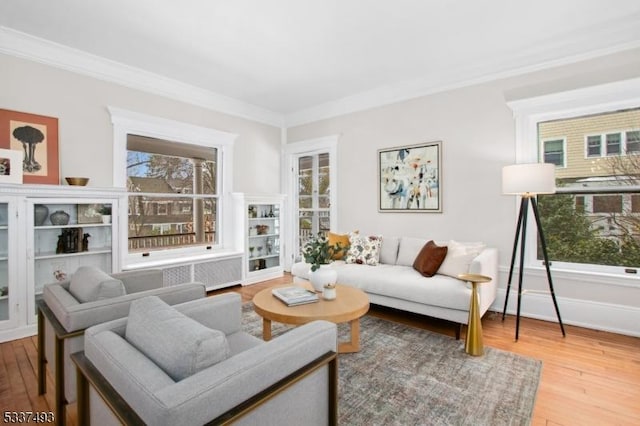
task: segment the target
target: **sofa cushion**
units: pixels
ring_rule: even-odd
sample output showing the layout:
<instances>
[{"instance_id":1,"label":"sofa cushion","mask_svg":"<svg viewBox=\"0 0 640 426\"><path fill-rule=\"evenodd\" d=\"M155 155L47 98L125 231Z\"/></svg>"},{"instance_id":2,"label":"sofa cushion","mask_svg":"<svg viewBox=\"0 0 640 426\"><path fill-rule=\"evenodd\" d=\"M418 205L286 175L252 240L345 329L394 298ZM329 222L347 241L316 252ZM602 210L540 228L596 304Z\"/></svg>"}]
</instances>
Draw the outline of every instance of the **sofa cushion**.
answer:
<instances>
[{"instance_id":1,"label":"sofa cushion","mask_svg":"<svg viewBox=\"0 0 640 426\"><path fill-rule=\"evenodd\" d=\"M446 246L441 247L436 245L432 240L427 242L421 250L413 263L413 268L424 276L427 277L431 277L435 275L445 258L447 254L448 247Z\"/></svg>"},{"instance_id":2,"label":"sofa cushion","mask_svg":"<svg viewBox=\"0 0 640 426\"><path fill-rule=\"evenodd\" d=\"M151 296L132 301L126 327L125 336L126 340L153 361L174 380L179 381L221 361L229 357L230 353L230 348L224 333L218 330L211 329L190 318L168 305L156 296Z\"/></svg>"},{"instance_id":3,"label":"sofa cushion","mask_svg":"<svg viewBox=\"0 0 640 426\"><path fill-rule=\"evenodd\" d=\"M327 235L329 245L334 246L340 244L341 251L332 255L332 259L337 260L341 260L346 254L348 250L350 243L349 238L349 234L339 234L328 232Z\"/></svg>"},{"instance_id":4,"label":"sofa cushion","mask_svg":"<svg viewBox=\"0 0 640 426\"><path fill-rule=\"evenodd\" d=\"M381 244L380 251L379 262L392 265L396 263L397 258L398 254L398 250L400 239L397 237L389 237L385 236Z\"/></svg>"},{"instance_id":5,"label":"sofa cushion","mask_svg":"<svg viewBox=\"0 0 640 426\"><path fill-rule=\"evenodd\" d=\"M399 265L412 267L417 255L424 246L428 241L427 239L408 237L401 237L399 245L399 249L396 264Z\"/></svg>"},{"instance_id":6,"label":"sofa cushion","mask_svg":"<svg viewBox=\"0 0 640 426\"><path fill-rule=\"evenodd\" d=\"M97 268L88 266L80 266L70 279L69 291L80 303L84 303L107 299L122 296L126 294L125 288L122 281L114 278L105 272Z\"/></svg>"},{"instance_id":7,"label":"sofa cushion","mask_svg":"<svg viewBox=\"0 0 640 426\"><path fill-rule=\"evenodd\" d=\"M470 265L473 260L486 246L482 243L461 243L451 240L448 244L448 252L437 273L457 278L459 274L468 273Z\"/></svg>"},{"instance_id":8,"label":"sofa cushion","mask_svg":"<svg viewBox=\"0 0 640 426\"><path fill-rule=\"evenodd\" d=\"M345 258L346 263L354 263L375 266L379 264L379 253L382 240L382 236L363 236L357 233L350 233L349 236L350 247Z\"/></svg>"}]
</instances>

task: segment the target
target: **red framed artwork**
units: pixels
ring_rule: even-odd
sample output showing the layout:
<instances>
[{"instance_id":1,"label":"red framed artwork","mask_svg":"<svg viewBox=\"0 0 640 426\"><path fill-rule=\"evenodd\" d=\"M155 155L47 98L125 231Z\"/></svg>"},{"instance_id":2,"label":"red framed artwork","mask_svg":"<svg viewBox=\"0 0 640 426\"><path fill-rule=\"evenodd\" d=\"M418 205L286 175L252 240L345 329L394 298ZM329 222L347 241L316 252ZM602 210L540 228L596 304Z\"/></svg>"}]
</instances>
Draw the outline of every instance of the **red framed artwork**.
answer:
<instances>
[{"instance_id":1,"label":"red framed artwork","mask_svg":"<svg viewBox=\"0 0 640 426\"><path fill-rule=\"evenodd\" d=\"M58 119L56 118L8 110L0 109L0 148L23 151L23 183L59 185L58 134Z\"/></svg>"}]
</instances>

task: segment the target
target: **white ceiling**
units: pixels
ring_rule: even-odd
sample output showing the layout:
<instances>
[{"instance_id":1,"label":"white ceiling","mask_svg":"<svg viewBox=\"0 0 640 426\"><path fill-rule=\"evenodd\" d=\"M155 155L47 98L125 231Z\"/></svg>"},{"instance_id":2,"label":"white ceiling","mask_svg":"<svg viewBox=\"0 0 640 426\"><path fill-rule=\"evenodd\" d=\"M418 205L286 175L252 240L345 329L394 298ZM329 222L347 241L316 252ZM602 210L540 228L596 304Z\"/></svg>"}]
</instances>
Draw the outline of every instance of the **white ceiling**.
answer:
<instances>
[{"instance_id":1,"label":"white ceiling","mask_svg":"<svg viewBox=\"0 0 640 426\"><path fill-rule=\"evenodd\" d=\"M359 99L392 99L391 94L454 86L469 81L531 69L640 46L640 0L233 0L55 0L1 0L0 5L0 26L38 37L203 89L282 116L323 108Z\"/></svg>"}]
</instances>

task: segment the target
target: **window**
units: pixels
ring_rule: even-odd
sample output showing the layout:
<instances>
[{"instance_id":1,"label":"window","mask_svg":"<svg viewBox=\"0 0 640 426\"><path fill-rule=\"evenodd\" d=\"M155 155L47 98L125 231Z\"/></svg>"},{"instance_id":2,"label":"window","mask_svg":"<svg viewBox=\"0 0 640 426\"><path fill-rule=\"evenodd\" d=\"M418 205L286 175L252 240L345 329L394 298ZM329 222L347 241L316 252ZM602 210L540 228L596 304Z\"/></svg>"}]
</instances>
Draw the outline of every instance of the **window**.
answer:
<instances>
[{"instance_id":1,"label":"window","mask_svg":"<svg viewBox=\"0 0 640 426\"><path fill-rule=\"evenodd\" d=\"M547 140L543 141L544 159L544 163L551 163L561 167L565 166L564 145L564 139L560 139L556 140Z\"/></svg>"},{"instance_id":2,"label":"window","mask_svg":"<svg viewBox=\"0 0 640 426\"><path fill-rule=\"evenodd\" d=\"M622 127L637 127L640 123L640 107L562 119L538 122L539 137L548 137L551 133L566 135L566 152L571 153L567 161L568 166L556 172L557 194L538 196L543 228L548 238L548 253L552 262L630 267L640 267L640 216L637 212L640 193L640 151L637 151L636 131L610 131ZM548 149L546 143L540 157L548 162ZM585 140L587 159L579 154ZM632 149L623 151L624 140ZM539 246L538 260L542 260L542 254ZM602 140L604 143L604 156L602 152Z\"/></svg>"},{"instance_id":3,"label":"window","mask_svg":"<svg viewBox=\"0 0 640 426\"><path fill-rule=\"evenodd\" d=\"M626 154L632 154L636 153L640 154L640 130L636 130L634 131L630 131L626 132Z\"/></svg>"},{"instance_id":4,"label":"window","mask_svg":"<svg viewBox=\"0 0 640 426\"><path fill-rule=\"evenodd\" d=\"M591 157L614 156L630 154L640 154L640 130L631 130L623 132L614 132L602 134L586 136L586 156ZM603 153L602 143L603 137L605 141L605 150ZM604 114L600 117L609 117L609 114ZM639 125L636 122L634 126ZM614 122L611 126L615 126Z\"/></svg>"},{"instance_id":5,"label":"window","mask_svg":"<svg viewBox=\"0 0 640 426\"><path fill-rule=\"evenodd\" d=\"M601 157L601 138L600 134L595 136L587 136L587 157Z\"/></svg>"},{"instance_id":6,"label":"window","mask_svg":"<svg viewBox=\"0 0 640 426\"><path fill-rule=\"evenodd\" d=\"M120 264L123 269L129 267L167 264L188 260L190 256L216 256L234 249L233 206L231 200L226 200L224 194L230 194L232 186L233 145L236 135L194 125L109 107L114 129L114 186L126 189L127 203L120 211L121 232L129 238L121 238Z\"/></svg>"},{"instance_id":7,"label":"window","mask_svg":"<svg viewBox=\"0 0 640 426\"><path fill-rule=\"evenodd\" d=\"M129 252L144 252L203 245L211 245L216 243L216 230L218 213L217 168L218 157L216 148L208 148L133 135L129 135L127 145L127 168L129 204L134 207L128 218L129 226Z\"/></svg>"},{"instance_id":8,"label":"window","mask_svg":"<svg viewBox=\"0 0 640 426\"><path fill-rule=\"evenodd\" d=\"M615 133L611 134L606 134L606 153L608 156L615 155L620 155L621 151L621 133Z\"/></svg>"}]
</instances>

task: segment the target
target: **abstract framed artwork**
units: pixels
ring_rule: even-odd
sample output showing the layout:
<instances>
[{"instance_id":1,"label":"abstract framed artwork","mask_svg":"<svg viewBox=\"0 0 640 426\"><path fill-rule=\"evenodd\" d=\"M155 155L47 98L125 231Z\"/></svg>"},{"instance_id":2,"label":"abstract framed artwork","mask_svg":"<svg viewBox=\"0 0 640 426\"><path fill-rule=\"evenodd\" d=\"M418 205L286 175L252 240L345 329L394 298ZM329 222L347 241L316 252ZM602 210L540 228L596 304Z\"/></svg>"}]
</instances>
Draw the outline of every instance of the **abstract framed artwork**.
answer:
<instances>
[{"instance_id":1,"label":"abstract framed artwork","mask_svg":"<svg viewBox=\"0 0 640 426\"><path fill-rule=\"evenodd\" d=\"M378 150L378 208L380 212L442 212L441 170L442 160L442 141L435 141L426 143Z\"/></svg>"},{"instance_id":2,"label":"abstract framed artwork","mask_svg":"<svg viewBox=\"0 0 640 426\"><path fill-rule=\"evenodd\" d=\"M23 160L23 182L38 184L59 184L58 139L58 119L56 118L8 110L0 109L0 148L23 151L24 155Z\"/></svg>"},{"instance_id":3,"label":"abstract framed artwork","mask_svg":"<svg viewBox=\"0 0 640 426\"><path fill-rule=\"evenodd\" d=\"M14 150L0 149L0 183L14 183L18 184L22 183L23 175L22 164L23 166L23 157L21 151Z\"/></svg>"}]
</instances>

